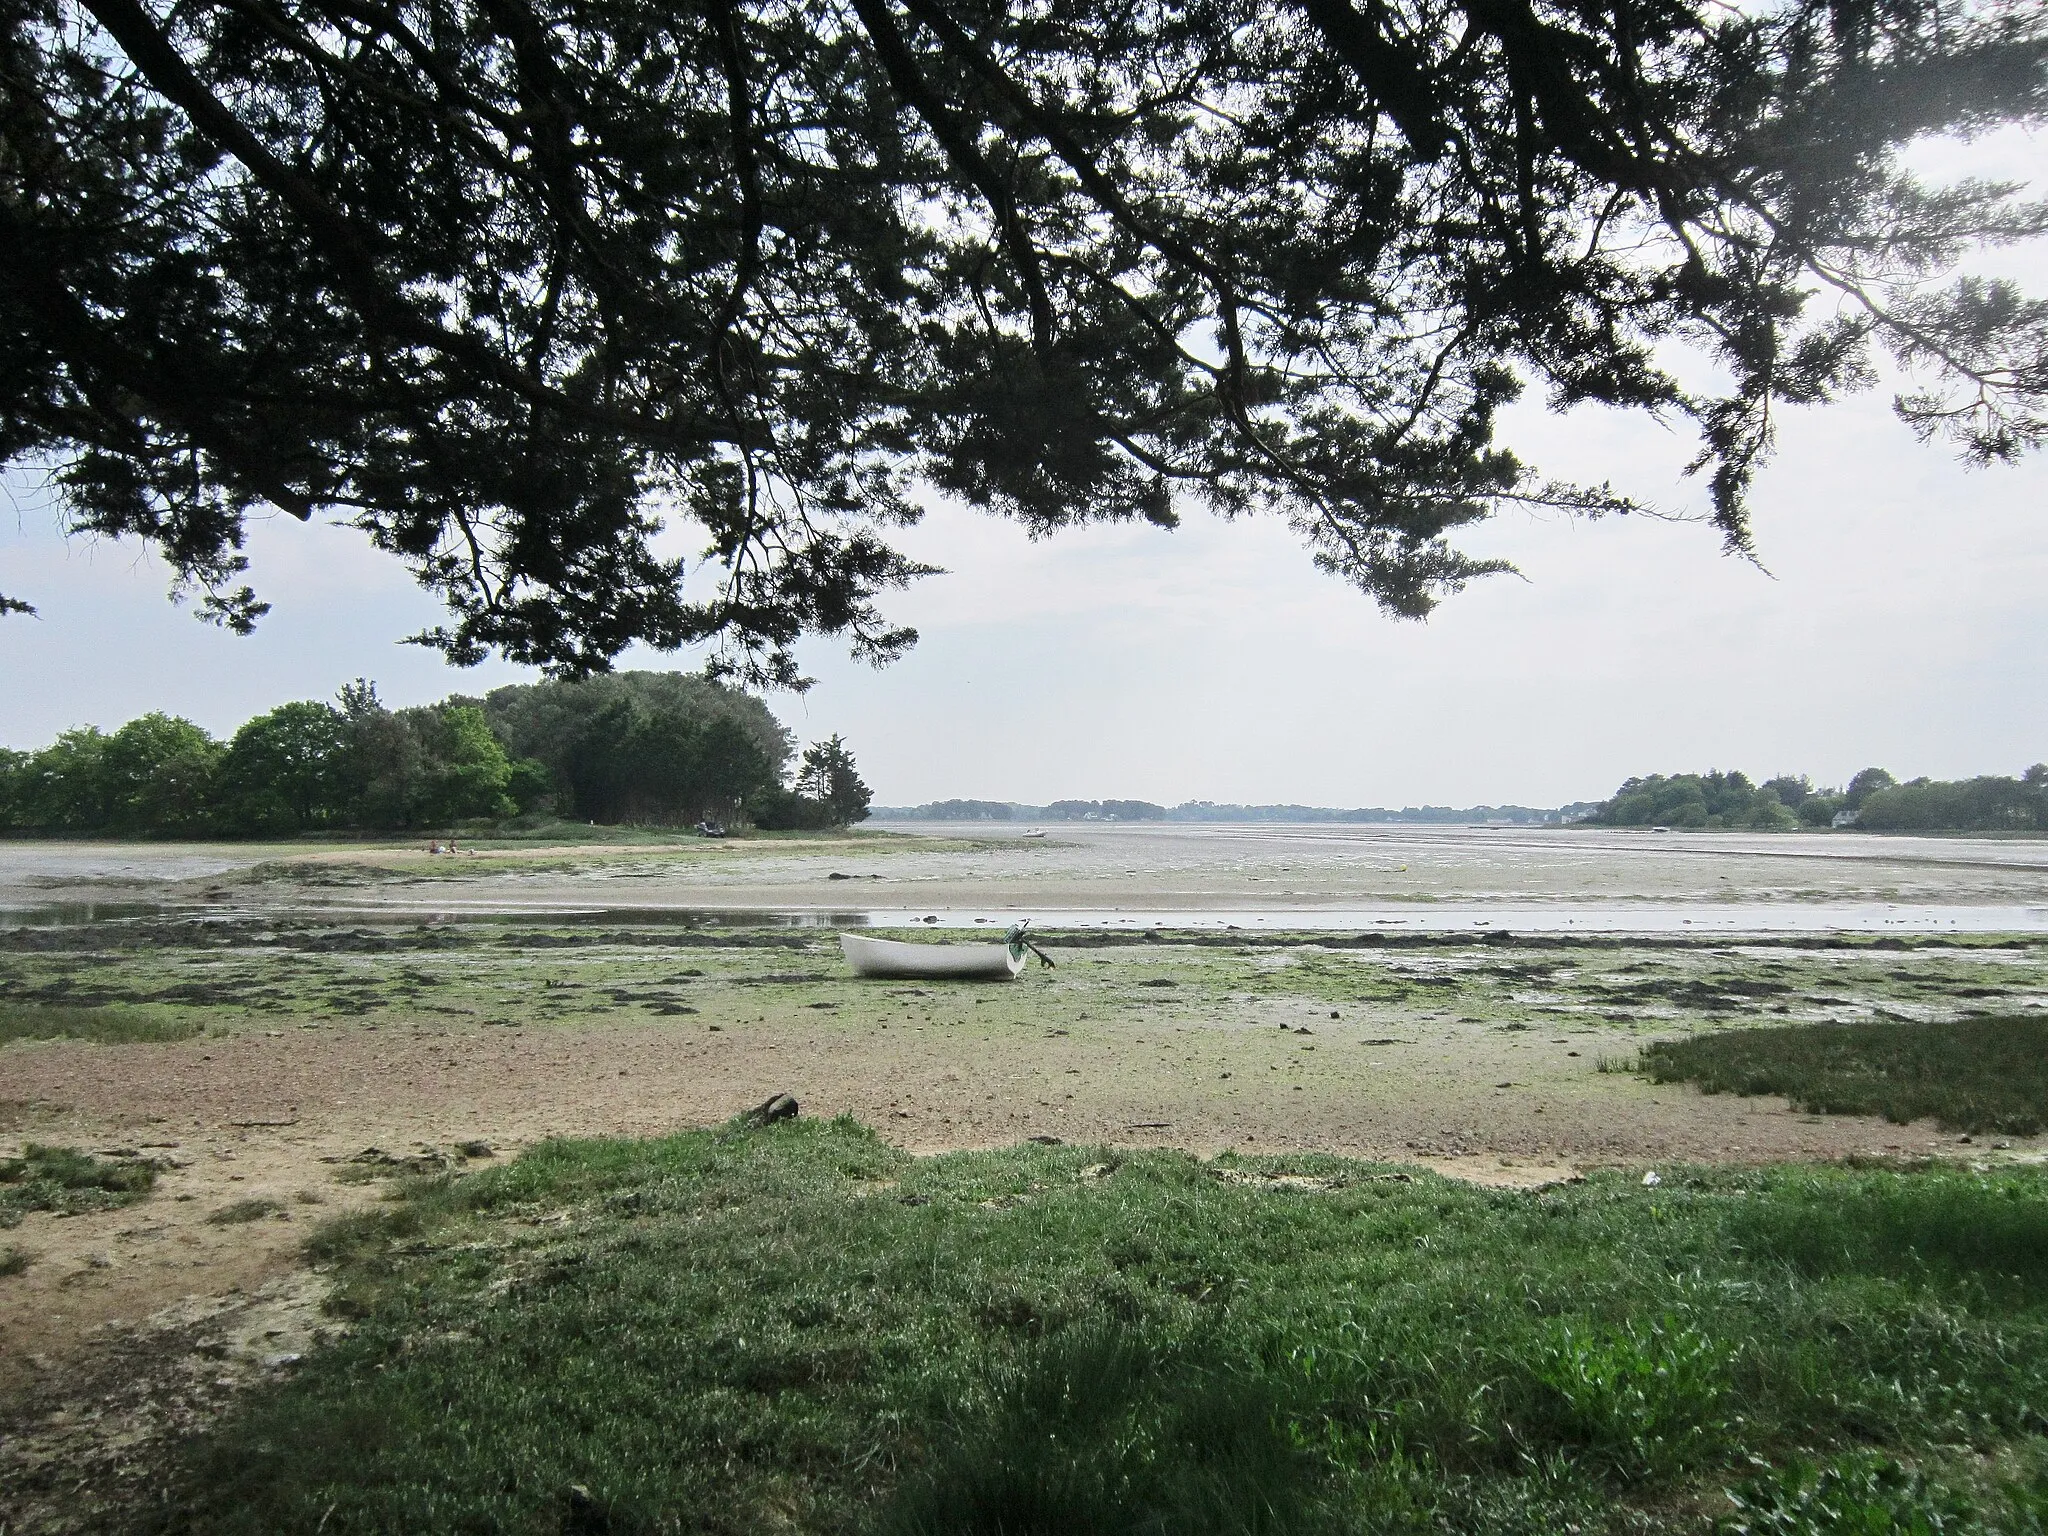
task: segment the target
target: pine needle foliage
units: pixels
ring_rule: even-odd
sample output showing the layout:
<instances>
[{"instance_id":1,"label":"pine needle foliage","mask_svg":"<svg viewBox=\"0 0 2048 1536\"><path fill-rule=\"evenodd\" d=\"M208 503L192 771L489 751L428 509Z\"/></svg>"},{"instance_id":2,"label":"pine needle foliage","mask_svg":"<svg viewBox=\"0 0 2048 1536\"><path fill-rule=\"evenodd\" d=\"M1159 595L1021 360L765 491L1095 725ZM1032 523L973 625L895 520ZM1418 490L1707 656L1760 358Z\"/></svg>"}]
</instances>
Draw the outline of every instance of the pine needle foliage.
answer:
<instances>
[{"instance_id":1,"label":"pine needle foliage","mask_svg":"<svg viewBox=\"0 0 2048 1536\"><path fill-rule=\"evenodd\" d=\"M1409 617L1499 566L1458 539L1504 505L1629 512L1628 490L1548 482L1495 435L1499 410L1526 389L1690 422L1710 514L1733 551L1750 547L1744 499L1784 410L1872 386L1886 356L1909 380L1896 405L1911 429L1983 463L2016 458L2048 434L2048 306L2007 281L1951 277L1964 253L2039 235L2048 215L2013 186L1916 178L1907 152L1923 140L2039 123L2048 107L2048 27L2038 6L1957 0L1391 0L1071 0L1015 6L980 0L398 0L11 0L0 56L0 463L51 467L75 529L154 544L213 621L247 632L267 607L245 580L245 519L260 507L350 520L446 601L452 620L415 638L467 663L492 650L569 675L604 668L628 644L720 643L720 663L751 679L796 684L795 641L830 633L880 663L915 640L879 603L927 569L892 545L920 483L1042 534L1103 519L1172 526L1187 508L1287 517L1320 566ZM1673 348L1706 357L1706 387L1680 378Z\"/></svg>"}]
</instances>

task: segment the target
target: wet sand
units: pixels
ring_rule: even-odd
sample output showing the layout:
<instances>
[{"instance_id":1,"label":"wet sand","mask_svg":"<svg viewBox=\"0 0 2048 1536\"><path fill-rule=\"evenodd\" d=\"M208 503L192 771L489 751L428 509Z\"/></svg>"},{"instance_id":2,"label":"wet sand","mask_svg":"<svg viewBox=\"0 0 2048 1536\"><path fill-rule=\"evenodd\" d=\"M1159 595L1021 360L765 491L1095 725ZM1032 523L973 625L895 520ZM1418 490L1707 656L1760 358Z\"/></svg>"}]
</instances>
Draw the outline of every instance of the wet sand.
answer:
<instances>
[{"instance_id":1,"label":"wet sand","mask_svg":"<svg viewBox=\"0 0 2048 1536\"><path fill-rule=\"evenodd\" d=\"M1820 907L1840 914L1824 925L1861 930L1903 924L1899 909L1940 909L1949 915L1905 925L1937 928L1974 908L1977 929L2048 927L2048 840L1883 837L1833 833L1742 834L1404 826L1314 827L1053 824L1043 839L1026 839L1017 824L899 824L851 838L564 847L482 844L459 855L430 855L417 845L146 847L106 844L0 844L0 905L130 901L235 911L303 909L446 913L624 909L862 917L870 914L1026 916L1073 924L1082 917L1174 920L1230 911L1264 915L1331 913L1364 922L1533 921L1556 927L1577 910L1606 912L1605 928L1625 929L1631 907L1644 927L1677 927L1685 914L1730 930L1779 928Z\"/></svg>"}]
</instances>

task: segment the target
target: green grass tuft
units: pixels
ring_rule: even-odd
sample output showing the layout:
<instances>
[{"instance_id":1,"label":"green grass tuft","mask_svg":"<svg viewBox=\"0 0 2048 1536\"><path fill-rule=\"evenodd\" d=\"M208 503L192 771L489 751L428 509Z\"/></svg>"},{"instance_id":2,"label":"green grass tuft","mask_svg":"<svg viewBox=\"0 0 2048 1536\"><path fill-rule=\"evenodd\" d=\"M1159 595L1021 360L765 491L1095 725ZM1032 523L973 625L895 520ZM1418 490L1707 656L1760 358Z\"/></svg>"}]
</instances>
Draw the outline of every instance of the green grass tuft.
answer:
<instances>
[{"instance_id":1,"label":"green grass tuft","mask_svg":"<svg viewBox=\"0 0 2048 1536\"><path fill-rule=\"evenodd\" d=\"M1776 1198L1745 1208L1731 1223L1731 1233L1752 1255L1782 1260L1808 1275L1909 1277L1936 1273L1946 1281L2005 1286L2030 1294L2048 1293L2048 1224L2034 1196L2041 1186L2036 1174L2026 1179L1898 1178L1843 1183L1824 1178L1781 1182Z\"/></svg>"},{"instance_id":2,"label":"green grass tuft","mask_svg":"<svg viewBox=\"0 0 2048 1536\"><path fill-rule=\"evenodd\" d=\"M209 1214L205 1219L209 1225L240 1225L260 1220L276 1215L285 1209L279 1201L267 1198L251 1198L238 1201Z\"/></svg>"},{"instance_id":3,"label":"green grass tuft","mask_svg":"<svg viewBox=\"0 0 2048 1536\"><path fill-rule=\"evenodd\" d=\"M120 1008L8 1003L0 1003L0 1046L12 1041L72 1038L109 1044L173 1042L190 1038L201 1031L201 1021L186 1019L165 1019Z\"/></svg>"},{"instance_id":4,"label":"green grass tuft","mask_svg":"<svg viewBox=\"0 0 2048 1536\"><path fill-rule=\"evenodd\" d=\"M1639 1066L1658 1082L1692 1081L1707 1093L1779 1094L1809 1113L1878 1114L1900 1124L1928 1116L1949 1130L2032 1135L2048 1124L2048 1018L2022 1016L1939 1022L1888 1021L1797 1025L1721 1031L1651 1044L1642 1051Z\"/></svg>"},{"instance_id":5,"label":"green grass tuft","mask_svg":"<svg viewBox=\"0 0 2048 1536\"><path fill-rule=\"evenodd\" d=\"M1106 1536L1153 1530L1187 1536L1233 1536L1250 1531L1303 1531L1326 1521L1323 1459L1290 1432L1294 1404L1285 1383L1193 1346L1166 1352L1123 1325L1092 1321L1027 1348L1016 1363L994 1373L986 1407L895 1492L875 1524L878 1536Z\"/></svg>"},{"instance_id":6,"label":"green grass tuft","mask_svg":"<svg viewBox=\"0 0 2048 1536\"><path fill-rule=\"evenodd\" d=\"M1977 1497L1879 1453L1851 1452L1819 1465L1800 1457L1729 1492L1737 1514L1718 1523L1716 1536L1942 1536L1946 1533L1965 1533L1969 1536L2039 1536L2042 1513L2048 1513L2048 1480L2031 1487L2015 1485Z\"/></svg>"},{"instance_id":7,"label":"green grass tuft","mask_svg":"<svg viewBox=\"0 0 2048 1536\"><path fill-rule=\"evenodd\" d=\"M2036 1171L1668 1168L1654 1190L1624 1171L1541 1192L1490 1191L1323 1157L1196 1159L1179 1153L1040 1146L916 1159L845 1120L699 1132L653 1141L557 1141L467 1177L413 1180L383 1207L329 1224L310 1246L354 1327L194 1446L165 1510L166 1529L215 1532L790 1530L876 1536L1005 1536L1097 1531L1474 1533L1702 1529L1740 1487L1793 1508L1805 1467L1866 1450L1913 1468L1973 1445L1995 1460L2048 1437L2048 1181Z\"/></svg>"},{"instance_id":8,"label":"green grass tuft","mask_svg":"<svg viewBox=\"0 0 2048 1536\"><path fill-rule=\"evenodd\" d=\"M31 1256L27 1250L15 1245L0 1247L0 1278L12 1277L24 1273L32 1261Z\"/></svg>"},{"instance_id":9,"label":"green grass tuft","mask_svg":"<svg viewBox=\"0 0 2048 1536\"><path fill-rule=\"evenodd\" d=\"M1589 1327L1562 1319L1555 1324L1547 1349L1538 1358L1537 1375L1557 1400L1548 1410L1555 1417L1557 1437L1584 1445L1588 1461L1626 1478L1653 1479L1673 1474L1707 1457L1724 1442L1728 1428L1729 1375L1735 1352L1724 1342L1705 1336L1673 1314L1658 1318Z\"/></svg>"},{"instance_id":10,"label":"green grass tuft","mask_svg":"<svg viewBox=\"0 0 2048 1536\"><path fill-rule=\"evenodd\" d=\"M16 1226L28 1211L48 1211L65 1215L124 1206L147 1197L159 1173L155 1163L140 1159L103 1159L75 1150L30 1143L19 1158L0 1158L0 1227Z\"/></svg>"}]
</instances>

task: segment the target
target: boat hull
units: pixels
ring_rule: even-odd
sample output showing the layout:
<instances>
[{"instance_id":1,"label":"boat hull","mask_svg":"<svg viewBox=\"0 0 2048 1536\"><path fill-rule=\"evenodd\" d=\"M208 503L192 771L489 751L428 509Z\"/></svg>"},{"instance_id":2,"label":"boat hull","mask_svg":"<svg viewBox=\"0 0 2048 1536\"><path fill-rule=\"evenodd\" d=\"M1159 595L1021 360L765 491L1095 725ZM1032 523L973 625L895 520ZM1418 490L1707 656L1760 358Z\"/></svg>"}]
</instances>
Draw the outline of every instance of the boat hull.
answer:
<instances>
[{"instance_id":1,"label":"boat hull","mask_svg":"<svg viewBox=\"0 0 2048 1536\"><path fill-rule=\"evenodd\" d=\"M1006 944L957 945L910 943L844 933L840 935L843 955L856 972L865 976L888 978L963 979L1013 980L1024 967L1023 952L1013 954Z\"/></svg>"}]
</instances>

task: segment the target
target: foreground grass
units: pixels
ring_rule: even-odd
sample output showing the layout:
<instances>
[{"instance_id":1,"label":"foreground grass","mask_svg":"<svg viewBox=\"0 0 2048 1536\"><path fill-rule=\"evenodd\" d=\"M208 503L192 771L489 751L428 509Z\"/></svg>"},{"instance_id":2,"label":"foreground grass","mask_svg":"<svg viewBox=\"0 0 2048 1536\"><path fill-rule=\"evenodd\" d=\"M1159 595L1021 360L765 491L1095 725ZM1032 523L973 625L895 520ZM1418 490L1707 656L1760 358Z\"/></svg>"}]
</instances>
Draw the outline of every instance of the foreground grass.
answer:
<instances>
[{"instance_id":1,"label":"foreground grass","mask_svg":"<svg viewBox=\"0 0 2048 1536\"><path fill-rule=\"evenodd\" d=\"M356 1327L192 1450L158 1528L213 1531L802 1531L928 1533L1692 1530L2041 1532L2048 1491L2048 1185L2035 1175L1797 1169L1665 1175L1655 1189L1620 1174L1535 1193L1490 1192L1338 1159L1218 1159L1053 1147L912 1159L845 1120L639 1142L557 1142L462 1181L418 1183L390 1209L328 1227L317 1248Z\"/></svg>"},{"instance_id":2,"label":"foreground grass","mask_svg":"<svg viewBox=\"0 0 2048 1536\"><path fill-rule=\"evenodd\" d=\"M19 1157L0 1157L0 1228L16 1226L28 1211L47 1211L68 1215L123 1206L145 1198L154 1186L158 1171L155 1164L144 1159L103 1158L71 1149L30 1143Z\"/></svg>"},{"instance_id":3,"label":"foreground grass","mask_svg":"<svg viewBox=\"0 0 2048 1536\"><path fill-rule=\"evenodd\" d=\"M1640 1066L1658 1082L1694 1081L1707 1093L1780 1094L1808 1113L1880 1114L1899 1124L1930 1116L1948 1130L2033 1135L2048 1124L2048 1018L2027 1016L1935 1022L1883 1021L1741 1029L1653 1043L1641 1051Z\"/></svg>"},{"instance_id":4,"label":"foreground grass","mask_svg":"<svg viewBox=\"0 0 2048 1536\"><path fill-rule=\"evenodd\" d=\"M103 1043L142 1043L175 1041L192 1037L201 1031L202 1022L196 1019L162 1018L118 1008L8 1003L0 1001L0 1045L19 1040L74 1038Z\"/></svg>"}]
</instances>

